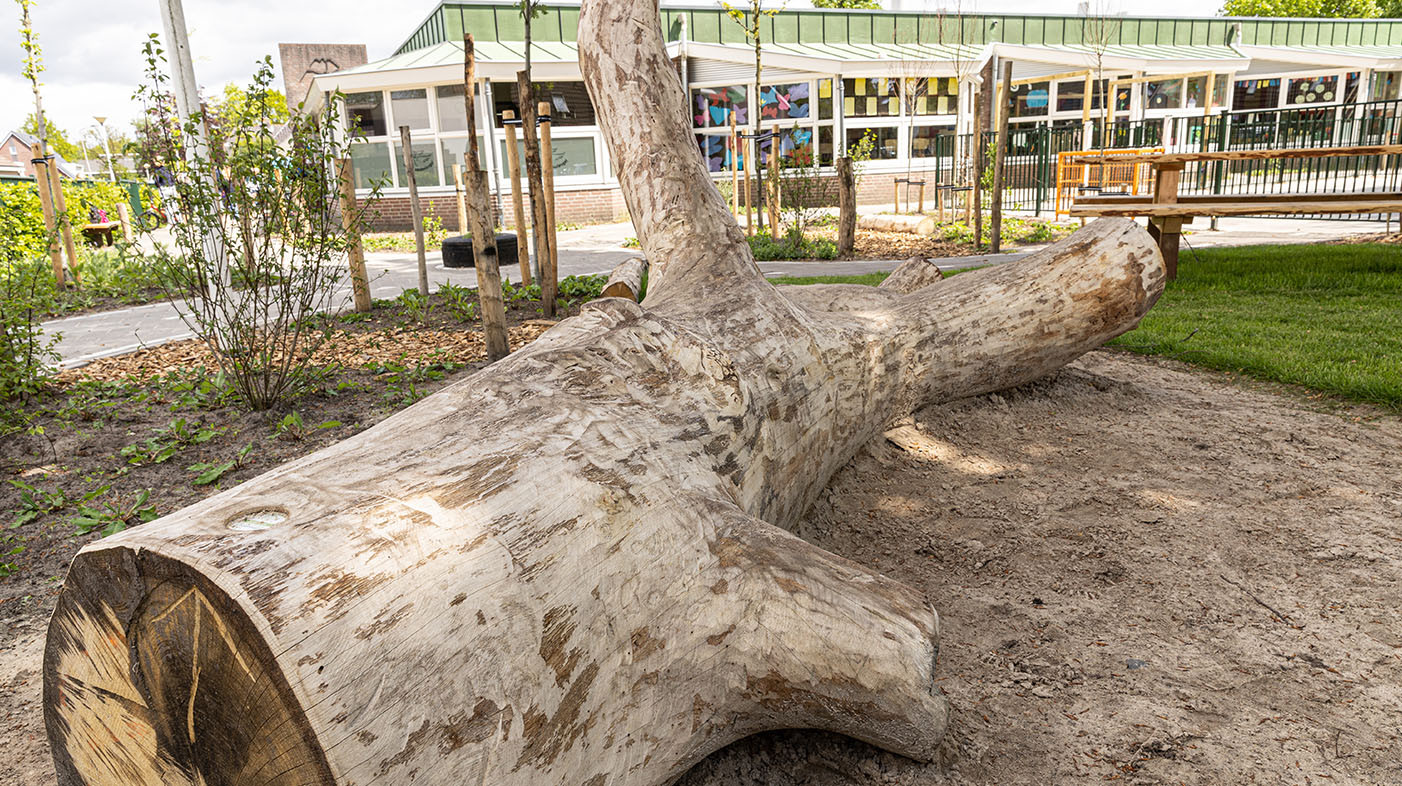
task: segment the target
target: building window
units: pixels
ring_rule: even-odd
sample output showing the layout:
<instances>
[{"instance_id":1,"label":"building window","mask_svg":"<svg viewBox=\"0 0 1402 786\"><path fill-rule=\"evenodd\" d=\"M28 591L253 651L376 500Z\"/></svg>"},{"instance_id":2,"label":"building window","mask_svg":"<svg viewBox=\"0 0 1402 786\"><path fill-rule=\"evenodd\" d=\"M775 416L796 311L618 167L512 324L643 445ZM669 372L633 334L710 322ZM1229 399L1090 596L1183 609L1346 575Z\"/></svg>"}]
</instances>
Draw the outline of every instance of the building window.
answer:
<instances>
[{"instance_id":1,"label":"building window","mask_svg":"<svg viewBox=\"0 0 1402 786\"><path fill-rule=\"evenodd\" d=\"M436 106L438 117L438 131L443 132L457 132L466 131L466 117L465 90L462 84L439 86L435 90Z\"/></svg>"},{"instance_id":2,"label":"building window","mask_svg":"<svg viewBox=\"0 0 1402 786\"><path fill-rule=\"evenodd\" d=\"M809 100L809 82L799 82L794 84L766 85L762 86L760 92L760 116L762 120L787 120L806 119L810 117Z\"/></svg>"},{"instance_id":3,"label":"building window","mask_svg":"<svg viewBox=\"0 0 1402 786\"><path fill-rule=\"evenodd\" d=\"M1347 73L1343 99L1343 103L1355 103L1358 101L1361 72L1356 71Z\"/></svg>"},{"instance_id":4,"label":"building window","mask_svg":"<svg viewBox=\"0 0 1402 786\"><path fill-rule=\"evenodd\" d=\"M469 141L468 137L459 137L457 138L445 138L441 140L443 155L445 178L449 183L454 182L451 172L454 165L460 166L467 172L467 162L466 158ZM486 154L485 143L480 133L478 139L479 166L485 168L485 158Z\"/></svg>"},{"instance_id":5,"label":"building window","mask_svg":"<svg viewBox=\"0 0 1402 786\"><path fill-rule=\"evenodd\" d=\"M1186 80L1186 85L1185 97L1183 106L1187 108L1200 108L1206 106L1206 98L1205 94L1207 77L1194 77Z\"/></svg>"},{"instance_id":6,"label":"building window","mask_svg":"<svg viewBox=\"0 0 1402 786\"><path fill-rule=\"evenodd\" d=\"M844 90L844 117L893 117L899 115L898 86L897 80L885 78L855 78L843 80Z\"/></svg>"},{"instance_id":7,"label":"building window","mask_svg":"<svg viewBox=\"0 0 1402 786\"><path fill-rule=\"evenodd\" d=\"M358 142L350 145L350 154L354 184L356 189L369 189L376 186L391 187L392 183L390 178L391 164L388 145L382 142Z\"/></svg>"},{"instance_id":8,"label":"building window","mask_svg":"<svg viewBox=\"0 0 1402 786\"><path fill-rule=\"evenodd\" d=\"M830 126L822 126L818 128L819 148L819 160L821 166L829 166L833 165L833 128Z\"/></svg>"},{"instance_id":9,"label":"building window","mask_svg":"<svg viewBox=\"0 0 1402 786\"><path fill-rule=\"evenodd\" d=\"M553 126L592 126L596 124L596 115L583 82L573 81L533 83L533 92L536 103L545 102L551 104L551 121ZM494 113L499 123L502 110L514 111L518 120L523 116L519 104L519 88L516 82L498 82L493 84Z\"/></svg>"},{"instance_id":10,"label":"building window","mask_svg":"<svg viewBox=\"0 0 1402 786\"><path fill-rule=\"evenodd\" d=\"M1233 100L1233 109L1238 110L1267 109L1275 109L1279 106L1280 78L1268 79L1237 80L1235 84Z\"/></svg>"},{"instance_id":11,"label":"building window","mask_svg":"<svg viewBox=\"0 0 1402 786\"><path fill-rule=\"evenodd\" d=\"M1338 75L1331 76L1315 77L1290 80L1287 98L1287 105L1292 106L1297 105L1333 102L1337 96Z\"/></svg>"},{"instance_id":12,"label":"building window","mask_svg":"<svg viewBox=\"0 0 1402 786\"><path fill-rule=\"evenodd\" d=\"M906 80L905 91L908 114L919 115L949 115L957 113L958 82L957 78L930 78L910 78Z\"/></svg>"},{"instance_id":13,"label":"building window","mask_svg":"<svg viewBox=\"0 0 1402 786\"><path fill-rule=\"evenodd\" d=\"M761 140L759 150L759 162L761 166L767 165L774 138L778 138L780 160L783 164L803 167L812 165L813 159L813 132L811 128L796 126L788 129L774 129L774 136Z\"/></svg>"},{"instance_id":14,"label":"building window","mask_svg":"<svg viewBox=\"0 0 1402 786\"><path fill-rule=\"evenodd\" d=\"M697 134L696 138L709 172L731 171L732 157L729 147L729 134Z\"/></svg>"},{"instance_id":15,"label":"building window","mask_svg":"<svg viewBox=\"0 0 1402 786\"><path fill-rule=\"evenodd\" d=\"M695 127L704 128L720 128L729 126L733 111L736 124L742 126L748 123L747 98L747 86L725 86L693 89L691 107Z\"/></svg>"},{"instance_id":16,"label":"building window","mask_svg":"<svg viewBox=\"0 0 1402 786\"><path fill-rule=\"evenodd\" d=\"M1147 82L1145 86L1146 109L1170 109L1182 107L1183 85L1183 79L1173 79Z\"/></svg>"},{"instance_id":17,"label":"building window","mask_svg":"<svg viewBox=\"0 0 1402 786\"><path fill-rule=\"evenodd\" d=\"M1049 82L1043 81L1030 84L1013 85L1011 89L1013 97L1013 106L1011 117L1034 117L1047 115L1049 110Z\"/></svg>"},{"instance_id":18,"label":"building window","mask_svg":"<svg viewBox=\"0 0 1402 786\"><path fill-rule=\"evenodd\" d=\"M348 94L345 98L347 116L350 129L362 136L383 136L387 134L387 124L382 92L366 92Z\"/></svg>"},{"instance_id":19,"label":"building window","mask_svg":"<svg viewBox=\"0 0 1402 786\"><path fill-rule=\"evenodd\" d=\"M440 184L438 172L437 147L435 141L414 141L411 148L411 155L417 187L434 187ZM400 187L407 187L408 183L403 154L402 144L396 142L393 146L393 154Z\"/></svg>"},{"instance_id":20,"label":"building window","mask_svg":"<svg viewBox=\"0 0 1402 786\"><path fill-rule=\"evenodd\" d=\"M833 117L833 80L829 79L823 79L818 81L818 96L819 112L818 116L820 120L831 120Z\"/></svg>"},{"instance_id":21,"label":"building window","mask_svg":"<svg viewBox=\"0 0 1402 786\"><path fill-rule=\"evenodd\" d=\"M1396 71L1378 72L1373 74L1372 89L1370 93L1370 99L1375 101L1388 100L1395 100L1399 98L1399 94L1402 90L1402 72Z\"/></svg>"},{"instance_id":22,"label":"building window","mask_svg":"<svg viewBox=\"0 0 1402 786\"><path fill-rule=\"evenodd\" d=\"M870 157L873 159L890 160L898 157L897 129L888 127L882 128L846 128L846 148L850 151L862 142L863 137L870 136L873 145Z\"/></svg>"},{"instance_id":23,"label":"building window","mask_svg":"<svg viewBox=\"0 0 1402 786\"><path fill-rule=\"evenodd\" d=\"M431 127L426 89L418 88L391 91L390 96L393 118L396 128L407 126L412 129L426 129Z\"/></svg>"},{"instance_id":24,"label":"building window","mask_svg":"<svg viewBox=\"0 0 1402 786\"><path fill-rule=\"evenodd\" d=\"M1213 82L1212 103L1213 107L1226 106L1227 92L1230 81L1229 75L1225 74L1216 74Z\"/></svg>"},{"instance_id":25,"label":"building window","mask_svg":"<svg viewBox=\"0 0 1402 786\"><path fill-rule=\"evenodd\" d=\"M551 150L554 176L558 178L596 175L598 171L593 137L563 137L553 136ZM524 140L518 137L517 141L519 160L525 161ZM498 148L501 160L505 162L507 154L504 140L499 140Z\"/></svg>"},{"instance_id":26,"label":"building window","mask_svg":"<svg viewBox=\"0 0 1402 786\"><path fill-rule=\"evenodd\" d=\"M912 158L926 158L952 155L954 135L952 126L944 125L916 126L911 129L910 153Z\"/></svg>"}]
</instances>

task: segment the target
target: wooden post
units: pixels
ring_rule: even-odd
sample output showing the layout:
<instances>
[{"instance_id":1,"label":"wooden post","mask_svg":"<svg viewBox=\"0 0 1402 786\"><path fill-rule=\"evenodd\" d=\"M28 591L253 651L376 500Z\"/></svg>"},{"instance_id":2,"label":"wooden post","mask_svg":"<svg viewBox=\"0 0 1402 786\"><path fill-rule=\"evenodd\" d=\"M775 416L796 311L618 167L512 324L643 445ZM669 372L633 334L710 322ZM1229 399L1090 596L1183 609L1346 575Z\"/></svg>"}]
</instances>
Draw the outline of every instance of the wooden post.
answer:
<instances>
[{"instance_id":1,"label":"wooden post","mask_svg":"<svg viewBox=\"0 0 1402 786\"><path fill-rule=\"evenodd\" d=\"M924 204L925 182L921 180L918 189L918 198L919 202L918 213L924 215Z\"/></svg>"},{"instance_id":2,"label":"wooden post","mask_svg":"<svg viewBox=\"0 0 1402 786\"><path fill-rule=\"evenodd\" d=\"M471 33L464 33L464 76L466 123L469 134L467 154L468 206L484 340L489 361L501 360L510 352L492 208L486 173L480 164L475 121L475 47Z\"/></svg>"},{"instance_id":3,"label":"wooden post","mask_svg":"<svg viewBox=\"0 0 1402 786\"><path fill-rule=\"evenodd\" d=\"M744 205L746 232L748 236L753 236L755 232L752 211L754 199L752 183L750 171L753 165L752 142L757 149L757 142L742 134L743 163L744 173Z\"/></svg>"},{"instance_id":4,"label":"wooden post","mask_svg":"<svg viewBox=\"0 0 1402 786\"><path fill-rule=\"evenodd\" d=\"M62 187L62 174L56 165L50 173L50 185L54 199L55 216L61 232L64 247L68 260L68 268L76 285L81 283L77 251L73 236L71 221L66 210L66 201Z\"/></svg>"},{"instance_id":5,"label":"wooden post","mask_svg":"<svg viewBox=\"0 0 1402 786\"><path fill-rule=\"evenodd\" d=\"M1204 107L1203 116L1210 117L1212 105L1212 101L1215 88L1215 72L1211 72L1207 74L1205 81L1205 90L1203 100ZM1205 126L1203 134L1207 135L1207 130Z\"/></svg>"},{"instance_id":6,"label":"wooden post","mask_svg":"<svg viewBox=\"0 0 1402 786\"><path fill-rule=\"evenodd\" d=\"M1084 79L1082 117L1082 124L1084 129L1085 124L1089 122L1093 98L1094 79L1090 70L1087 70Z\"/></svg>"},{"instance_id":7,"label":"wooden post","mask_svg":"<svg viewBox=\"0 0 1402 786\"><path fill-rule=\"evenodd\" d=\"M461 164L454 163L452 167L455 186L455 193L457 205L458 221L458 232L465 233L469 231L469 226L467 211L465 189Z\"/></svg>"},{"instance_id":8,"label":"wooden post","mask_svg":"<svg viewBox=\"0 0 1402 786\"><path fill-rule=\"evenodd\" d=\"M425 246L422 217L414 170L409 126L399 126L402 146L402 156L405 167L415 239L419 276L418 287L421 295L427 297L429 293Z\"/></svg>"},{"instance_id":9,"label":"wooden post","mask_svg":"<svg viewBox=\"0 0 1402 786\"><path fill-rule=\"evenodd\" d=\"M62 252L59 244L55 213L49 183L48 159L43 156L40 143L35 143L31 148L37 189L39 194L46 231L49 254L57 288L62 289L65 283L65 276Z\"/></svg>"},{"instance_id":10,"label":"wooden post","mask_svg":"<svg viewBox=\"0 0 1402 786\"><path fill-rule=\"evenodd\" d=\"M546 272L550 262L550 243L547 225L541 158L538 138L536 106L533 99L533 88L527 79L525 71L517 73L518 90L522 121L522 129L526 158L526 165L531 203L531 219L535 253L535 272L543 291L549 277ZM556 310L553 293L549 299L542 297L542 316L552 318Z\"/></svg>"},{"instance_id":11,"label":"wooden post","mask_svg":"<svg viewBox=\"0 0 1402 786\"><path fill-rule=\"evenodd\" d=\"M341 207L342 225L347 234L348 242L348 256L353 294L354 310L362 313L370 311L372 304L358 222L355 219L356 203L351 159L347 158L337 159L338 187Z\"/></svg>"},{"instance_id":12,"label":"wooden post","mask_svg":"<svg viewBox=\"0 0 1402 786\"><path fill-rule=\"evenodd\" d=\"M129 208L127 202L119 202L117 205L117 211L123 237L124 241L128 243L132 242L133 236L130 218Z\"/></svg>"},{"instance_id":13,"label":"wooden post","mask_svg":"<svg viewBox=\"0 0 1402 786\"><path fill-rule=\"evenodd\" d=\"M893 178L893 212L898 215L901 214L900 203L900 178Z\"/></svg>"},{"instance_id":14,"label":"wooden post","mask_svg":"<svg viewBox=\"0 0 1402 786\"><path fill-rule=\"evenodd\" d=\"M771 147L769 160L770 180L769 196L767 210L769 221L771 236L777 239L780 235L779 213L780 186L779 179L779 137L777 131L771 138Z\"/></svg>"},{"instance_id":15,"label":"wooden post","mask_svg":"<svg viewBox=\"0 0 1402 786\"><path fill-rule=\"evenodd\" d=\"M737 132L735 111L731 109L729 113L730 119L730 133L729 142L731 157L732 191L731 200L731 214L739 215L739 174L740 148Z\"/></svg>"},{"instance_id":16,"label":"wooden post","mask_svg":"<svg viewBox=\"0 0 1402 786\"><path fill-rule=\"evenodd\" d=\"M998 90L997 110L998 126L995 141L993 181L991 199L991 239L991 253L1001 253L1002 206L1005 171L1006 150L1008 143L1010 107L1008 106L1013 64L1012 60L1004 60L1002 64L1002 78Z\"/></svg>"},{"instance_id":17,"label":"wooden post","mask_svg":"<svg viewBox=\"0 0 1402 786\"><path fill-rule=\"evenodd\" d=\"M529 285L533 279L530 268L529 232L523 205L523 196L521 190L521 165L515 130L518 124L515 111L505 109L502 113L503 125L505 129L508 160L508 170L512 188L513 214L517 237L518 259L523 287Z\"/></svg>"},{"instance_id":18,"label":"wooden post","mask_svg":"<svg viewBox=\"0 0 1402 786\"><path fill-rule=\"evenodd\" d=\"M857 220L855 180L851 157L841 156L836 159L839 199L838 256L847 256L853 252L855 244L855 233Z\"/></svg>"},{"instance_id":19,"label":"wooden post","mask_svg":"<svg viewBox=\"0 0 1402 786\"><path fill-rule=\"evenodd\" d=\"M985 165L984 136L986 129L989 125L994 73L992 58L982 68L982 84L975 101L974 146L975 159L973 187L971 193L971 200L973 213L974 241L975 251L982 248L983 213L982 208L982 177Z\"/></svg>"},{"instance_id":20,"label":"wooden post","mask_svg":"<svg viewBox=\"0 0 1402 786\"><path fill-rule=\"evenodd\" d=\"M540 152L542 167L546 221L545 232L548 236L549 255L549 272L547 276L542 263L542 300L548 296L553 304L558 288L558 257L554 183L553 178L553 152L551 136L552 125L551 104L547 102L539 102L538 107L540 130Z\"/></svg>"},{"instance_id":21,"label":"wooden post","mask_svg":"<svg viewBox=\"0 0 1402 786\"><path fill-rule=\"evenodd\" d=\"M1149 232L1159 246L1164 261L1166 282L1176 280L1178 262L1179 246L1183 217L1151 217L1149 224ZM1185 166L1183 162L1165 162L1155 164L1156 170L1153 197L1153 202L1157 204L1176 204L1180 178Z\"/></svg>"}]
</instances>

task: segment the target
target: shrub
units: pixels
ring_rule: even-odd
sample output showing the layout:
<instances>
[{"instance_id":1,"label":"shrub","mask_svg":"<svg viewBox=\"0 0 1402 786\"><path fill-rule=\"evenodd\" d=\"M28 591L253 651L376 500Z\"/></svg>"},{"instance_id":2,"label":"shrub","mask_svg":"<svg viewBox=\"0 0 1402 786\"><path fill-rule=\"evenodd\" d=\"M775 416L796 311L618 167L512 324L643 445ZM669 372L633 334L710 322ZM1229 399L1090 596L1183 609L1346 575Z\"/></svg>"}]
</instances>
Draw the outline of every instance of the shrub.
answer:
<instances>
[{"instance_id":1,"label":"shrub","mask_svg":"<svg viewBox=\"0 0 1402 786\"><path fill-rule=\"evenodd\" d=\"M838 255L835 241L820 238L814 240L792 230L782 238L776 240L766 232L760 232L748 238L752 253L756 261L768 261L802 259L835 259Z\"/></svg>"},{"instance_id":2,"label":"shrub","mask_svg":"<svg viewBox=\"0 0 1402 786\"><path fill-rule=\"evenodd\" d=\"M345 272L339 260L349 249L349 235L340 215L333 161L348 154L348 141L340 138L335 95L320 114L294 116L284 128L267 98L274 90L271 58L262 60L247 91L251 110L206 127L201 111L182 121L176 117L161 45L154 34L146 42L147 82L137 93L146 104L149 153L176 171L172 210L181 217L169 226L174 248L157 243L157 261L168 274L170 295L184 298L190 324L210 348L226 378L246 407L261 411L312 388L325 372L312 361L337 334L321 313L331 310ZM360 231L375 194L346 222L353 231ZM205 142L208 151L186 149L194 139Z\"/></svg>"},{"instance_id":3,"label":"shrub","mask_svg":"<svg viewBox=\"0 0 1402 786\"><path fill-rule=\"evenodd\" d=\"M37 393L49 381L52 365L60 359L54 348L58 336L44 334L39 325L54 301L54 279L46 261L38 258L17 258L17 253L0 250L0 400L24 398Z\"/></svg>"}]
</instances>

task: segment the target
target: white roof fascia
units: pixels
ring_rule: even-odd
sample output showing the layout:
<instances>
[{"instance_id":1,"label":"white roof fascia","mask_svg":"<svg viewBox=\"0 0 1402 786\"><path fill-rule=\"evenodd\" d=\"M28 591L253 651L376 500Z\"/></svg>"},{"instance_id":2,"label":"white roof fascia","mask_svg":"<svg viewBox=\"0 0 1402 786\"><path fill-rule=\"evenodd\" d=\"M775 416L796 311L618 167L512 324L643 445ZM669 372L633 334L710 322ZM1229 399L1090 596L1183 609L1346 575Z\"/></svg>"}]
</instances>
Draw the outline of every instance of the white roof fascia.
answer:
<instances>
[{"instance_id":1,"label":"white roof fascia","mask_svg":"<svg viewBox=\"0 0 1402 786\"><path fill-rule=\"evenodd\" d=\"M1134 58L1106 53L1101 59L1099 65L1105 70L1144 72L1148 74L1169 74L1211 71L1225 72L1238 70L1249 64L1249 58L1182 59L1176 60ZM1064 65L1079 69L1097 67L1095 55L1088 51L1001 43L994 45L1000 58Z\"/></svg>"},{"instance_id":2,"label":"white roof fascia","mask_svg":"<svg viewBox=\"0 0 1402 786\"><path fill-rule=\"evenodd\" d=\"M1389 69L1402 67L1402 58L1380 58L1362 54L1353 55L1319 50L1253 45L1237 44L1236 48L1251 57L1280 62L1297 63L1305 65L1331 67Z\"/></svg>"}]
</instances>

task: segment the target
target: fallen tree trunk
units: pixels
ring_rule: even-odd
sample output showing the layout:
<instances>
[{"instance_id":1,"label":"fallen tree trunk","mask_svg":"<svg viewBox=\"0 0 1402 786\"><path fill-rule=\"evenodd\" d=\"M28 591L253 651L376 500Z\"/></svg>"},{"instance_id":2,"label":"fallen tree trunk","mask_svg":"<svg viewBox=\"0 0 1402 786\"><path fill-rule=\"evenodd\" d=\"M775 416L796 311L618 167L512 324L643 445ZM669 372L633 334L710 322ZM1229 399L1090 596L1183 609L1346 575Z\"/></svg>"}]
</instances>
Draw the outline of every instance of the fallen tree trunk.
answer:
<instances>
[{"instance_id":1,"label":"fallen tree trunk","mask_svg":"<svg viewBox=\"0 0 1402 786\"><path fill-rule=\"evenodd\" d=\"M1005 388L1040 376L1135 325L1162 290L1163 264L1150 238L1129 220L1102 220L1029 258L930 284L927 270L882 287L779 287L765 281L701 160L649 0L586 0L579 24L582 65L650 268L646 303L598 300L534 343L361 434L149 524L88 545L74 560L51 623L44 661L46 723L61 784L662 784L739 737L773 728L827 728L911 757L930 759L944 729L946 706L934 683L938 617L921 594L788 535L835 471L866 442L921 404Z\"/></svg>"},{"instance_id":2,"label":"fallen tree trunk","mask_svg":"<svg viewBox=\"0 0 1402 786\"><path fill-rule=\"evenodd\" d=\"M622 297L636 302L640 300L639 296L642 291L642 281L646 266L645 260L639 256L626 260L615 267L601 292L601 297Z\"/></svg>"},{"instance_id":3,"label":"fallen tree trunk","mask_svg":"<svg viewBox=\"0 0 1402 786\"><path fill-rule=\"evenodd\" d=\"M937 227L936 218L920 215L894 215L878 214L874 215L862 216L858 219L858 226L863 229L874 231L912 233L924 236L932 235Z\"/></svg>"}]
</instances>

